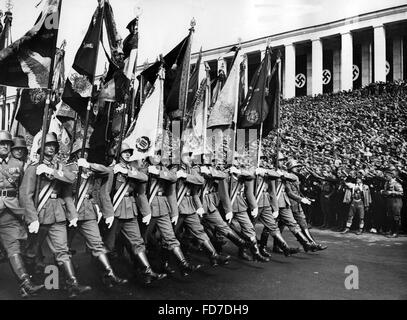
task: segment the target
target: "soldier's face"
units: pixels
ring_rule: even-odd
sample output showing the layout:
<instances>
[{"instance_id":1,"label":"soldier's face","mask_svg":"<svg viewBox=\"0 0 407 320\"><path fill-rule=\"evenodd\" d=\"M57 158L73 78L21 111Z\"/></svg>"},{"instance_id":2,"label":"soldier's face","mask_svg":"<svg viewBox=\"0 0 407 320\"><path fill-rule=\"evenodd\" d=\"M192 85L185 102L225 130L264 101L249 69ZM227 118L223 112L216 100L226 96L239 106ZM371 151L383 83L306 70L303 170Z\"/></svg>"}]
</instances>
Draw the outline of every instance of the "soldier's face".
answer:
<instances>
[{"instance_id":1,"label":"soldier's face","mask_svg":"<svg viewBox=\"0 0 407 320\"><path fill-rule=\"evenodd\" d=\"M4 141L0 141L0 156L7 156L10 152L11 148L11 144L8 142Z\"/></svg>"},{"instance_id":2,"label":"soldier's face","mask_svg":"<svg viewBox=\"0 0 407 320\"><path fill-rule=\"evenodd\" d=\"M13 156L13 157L19 160L23 158L25 154L25 149L23 148L15 148L11 151Z\"/></svg>"},{"instance_id":3,"label":"soldier's face","mask_svg":"<svg viewBox=\"0 0 407 320\"><path fill-rule=\"evenodd\" d=\"M44 150L44 155L47 157L53 157L56 153L56 146L53 144L46 144Z\"/></svg>"}]
</instances>

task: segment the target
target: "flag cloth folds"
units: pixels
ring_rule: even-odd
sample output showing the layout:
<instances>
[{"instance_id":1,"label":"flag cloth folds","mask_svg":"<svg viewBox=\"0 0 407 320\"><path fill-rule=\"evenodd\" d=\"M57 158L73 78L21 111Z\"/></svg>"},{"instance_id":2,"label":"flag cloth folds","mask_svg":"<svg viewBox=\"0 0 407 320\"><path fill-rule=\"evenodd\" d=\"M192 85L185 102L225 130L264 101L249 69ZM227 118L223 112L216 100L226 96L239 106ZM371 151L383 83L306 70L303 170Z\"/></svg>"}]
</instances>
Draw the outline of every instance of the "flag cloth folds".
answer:
<instances>
[{"instance_id":1,"label":"flag cloth folds","mask_svg":"<svg viewBox=\"0 0 407 320\"><path fill-rule=\"evenodd\" d=\"M207 127L210 128L218 126L230 126L233 122L236 123L237 117L237 110L239 99L240 66L242 58L239 54L239 50L237 50L233 64L231 70L221 91L219 94L218 98L214 105L211 109L209 116Z\"/></svg>"},{"instance_id":2,"label":"flag cloth folds","mask_svg":"<svg viewBox=\"0 0 407 320\"><path fill-rule=\"evenodd\" d=\"M153 156L157 148L161 148L156 143L162 138L163 112L163 93L164 71L162 67L159 77L156 81L155 85L140 110L137 121L123 142L128 144L131 147L135 149L131 160L137 160L145 158L149 156Z\"/></svg>"},{"instance_id":3,"label":"flag cloth folds","mask_svg":"<svg viewBox=\"0 0 407 320\"><path fill-rule=\"evenodd\" d=\"M32 29L22 37L6 48L0 51L0 85L26 88L48 88L49 82L51 62L55 54L56 48L56 41L58 33L61 0L47 0L41 13Z\"/></svg>"},{"instance_id":4,"label":"flag cloth folds","mask_svg":"<svg viewBox=\"0 0 407 320\"><path fill-rule=\"evenodd\" d=\"M189 64L191 48L191 35L187 35L175 48L173 48L169 53L163 57L165 73L164 90L164 111L167 113L175 112L182 113L181 106L184 106L186 95L186 86L180 83L186 79L186 74L189 74ZM162 63L161 61L157 61L140 74L146 83L143 89L143 101L146 94L148 94L149 87L155 82L160 67Z\"/></svg>"},{"instance_id":5,"label":"flag cloth folds","mask_svg":"<svg viewBox=\"0 0 407 320\"><path fill-rule=\"evenodd\" d=\"M92 94L93 84L98 54L98 44L101 38L101 34L103 18L103 8L104 2L102 1L100 6L95 11L84 39L79 49L76 54L72 68L66 81L64 91L62 97L63 102L65 103L78 113L81 118L85 118L88 101Z\"/></svg>"},{"instance_id":6,"label":"flag cloth folds","mask_svg":"<svg viewBox=\"0 0 407 320\"><path fill-rule=\"evenodd\" d=\"M20 105L15 119L33 136L37 134L42 128L46 97L47 91L44 89L39 88L35 89L23 89L22 91ZM59 102L58 92L63 88L64 74L64 60L65 52L63 49L64 45L57 51L54 64L53 84L53 88L56 95L55 100L51 102L50 108L54 109L56 104Z\"/></svg>"},{"instance_id":7,"label":"flag cloth folds","mask_svg":"<svg viewBox=\"0 0 407 320\"><path fill-rule=\"evenodd\" d=\"M238 126L241 128L251 128L258 127L267 118L270 108L268 96L269 96L269 85L271 78L276 71L276 64L271 71L271 56L269 48L267 48L264 57L256 71L252 79L245 99L240 107Z\"/></svg>"},{"instance_id":8,"label":"flag cloth folds","mask_svg":"<svg viewBox=\"0 0 407 320\"><path fill-rule=\"evenodd\" d=\"M281 88L281 54L279 51L275 54L272 54L271 60L274 65L271 77L269 84L269 93L266 98L267 103L271 107L266 118L263 123L263 131L262 136L266 138L270 131L280 128L281 118L280 96Z\"/></svg>"}]
</instances>

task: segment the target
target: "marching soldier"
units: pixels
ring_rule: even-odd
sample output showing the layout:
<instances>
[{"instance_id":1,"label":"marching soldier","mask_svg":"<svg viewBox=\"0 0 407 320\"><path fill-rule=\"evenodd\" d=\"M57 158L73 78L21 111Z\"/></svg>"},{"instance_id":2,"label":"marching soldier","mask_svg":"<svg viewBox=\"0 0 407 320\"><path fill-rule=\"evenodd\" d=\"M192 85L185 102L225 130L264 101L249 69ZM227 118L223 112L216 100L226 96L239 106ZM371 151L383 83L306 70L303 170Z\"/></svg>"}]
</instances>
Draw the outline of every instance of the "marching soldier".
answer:
<instances>
[{"instance_id":1,"label":"marching soldier","mask_svg":"<svg viewBox=\"0 0 407 320\"><path fill-rule=\"evenodd\" d=\"M177 171L178 182L177 185L177 201L179 213L179 218L175 228L176 235L180 233L182 227L186 227L192 236L196 238L208 255L212 266L228 264L230 258L218 254L213 246L200 221L200 217L202 217L205 211L198 194L199 190L203 185L204 181L203 177L199 175L197 166L193 166L193 163L191 159L191 153L182 155L181 169Z\"/></svg>"},{"instance_id":2,"label":"marching soldier","mask_svg":"<svg viewBox=\"0 0 407 320\"><path fill-rule=\"evenodd\" d=\"M68 235L69 248L76 233L79 232L86 239L86 244L92 255L99 263L103 271L103 276L102 280L104 284L110 287L127 283L127 280L119 278L114 272L106 255L107 251L101 237L98 224L102 215L98 202L103 202L102 206L106 209L109 205L109 194L107 186L111 181L113 175L111 169L99 164L86 162L88 149L86 149L85 158L79 158L80 145L76 144L73 148L70 161L67 165L67 169L73 172L77 178L79 167L82 167L81 185L78 189L78 180L73 185L73 193L77 198L76 209L78 213L78 226L75 228L69 228ZM114 218L113 211L104 211L104 216L107 225L111 227Z\"/></svg>"},{"instance_id":3,"label":"marching soldier","mask_svg":"<svg viewBox=\"0 0 407 320\"><path fill-rule=\"evenodd\" d=\"M32 283L29 275L26 270L21 254L21 248L20 241L26 240L27 236L26 231L22 223L22 218L24 215L25 209L20 207L18 199L18 189L20 185L23 174L23 162L10 156L10 152L13 145L11 134L6 131L0 131L0 224L0 244L4 247L11 267L20 284L20 296L27 297L37 294L44 286L43 285L37 286Z\"/></svg>"},{"instance_id":4,"label":"marching soldier","mask_svg":"<svg viewBox=\"0 0 407 320\"><path fill-rule=\"evenodd\" d=\"M308 241L308 240L302 232L300 227L293 216L291 208L291 203L286 191L286 180L290 179L294 181L296 179L287 172L277 169L277 172L280 177L272 182L273 183L271 192L269 193L272 198L272 201L276 201L279 213L278 218L278 222L281 233L286 225L289 229L296 238L299 243L303 246L305 252L312 251L316 251L317 249L316 245ZM283 161L287 159L280 151L277 156L278 158L278 168L282 167ZM267 239L270 231L265 227L262 232L261 238ZM275 241L273 251L279 252L279 243Z\"/></svg>"},{"instance_id":5,"label":"marching soldier","mask_svg":"<svg viewBox=\"0 0 407 320\"><path fill-rule=\"evenodd\" d=\"M28 230L31 235L28 240L28 245L26 254L28 258L35 259L43 242L46 238L58 264L64 271L67 278L66 282L70 299L91 290L91 287L80 285L77 280L68 247L66 221L68 219L70 228L72 226L76 227L78 219L72 196L72 184L75 178L73 174L66 169L55 157L59 150L59 146L56 135L53 133L46 134L44 153L44 163L40 164L35 162L28 166L20 187L20 203L25 209L25 220L28 225ZM38 205L35 204L34 196L36 192L37 179L40 179ZM41 152L39 147L37 152Z\"/></svg>"},{"instance_id":6,"label":"marching soldier","mask_svg":"<svg viewBox=\"0 0 407 320\"><path fill-rule=\"evenodd\" d=\"M219 208L229 216L233 214L227 186L226 183L227 174L218 169L206 164L200 166L200 174L205 178L205 184L202 191L202 203L204 211L202 218L203 225L208 227L214 233L227 238L240 249L244 250L247 245L246 241L244 240L232 230L228 224L224 221L218 209Z\"/></svg>"},{"instance_id":7,"label":"marching soldier","mask_svg":"<svg viewBox=\"0 0 407 320\"><path fill-rule=\"evenodd\" d=\"M123 142L120 152L120 161L114 166L113 171L116 179L115 183L112 178L106 188L107 194L110 194L114 183L113 195L113 201L108 200L99 202L102 206L102 212L109 217L114 211L114 219L104 237L104 241L109 251L114 251L116 239L120 232L131 249L130 253L143 266L143 280L145 284L149 284L154 280L161 280L167 276L164 274L155 273L152 269L146 255L144 242L140 232L137 216L139 212L144 216L143 220L150 218L148 202L143 185L148 179L147 175L137 170L135 166L130 163L130 158L134 150ZM110 222L109 218L106 223Z\"/></svg>"},{"instance_id":8,"label":"marching soldier","mask_svg":"<svg viewBox=\"0 0 407 320\"><path fill-rule=\"evenodd\" d=\"M275 170L266 169L266 164L267 156L261 156L259 166L256 170L256 182L255 197L258 204L259 210L258 216L254 218L254 225L257 221L261 222L268 231L261 234L259 245L260 253L266 257L271 257L270 253L267 249L268 234L272 235L276 244L283 252L285 256L290 256L291 254L295 254L300 251L296 248L290 248L282 236L281 232L275 219L278 215L278 205L275 197L270 197L270 193L272 190L271 182L281 176ZM273 200L272 204L269 202Z\"/></svg>"},{"instance_id":9,"label":"marching soldier","mask_svg":"<svg viewBox=\"0 0 407 320\"><path fill-rule=\"evenodd\" d=\"M19 160L25 164L27 162L28 150L24 137L20 136L17 136L13 138L13 145L11 149L11 153L13 158Z\"/></svg>"},{"instance_id":10,"label":"marching soldier","mask_svg":"<svg viewBox=\"0 0 407 320\"><path fill-rule=\"evenodd\" d=\"M291 209L294 217L301 229L303 233L308 239L312 243L315 245L318 250L324 250L328 247L317 243L312 236L308 228L308 224L301 204L311 205L311 201L307 198L303 196L300 190L300 181L298 175L298 167L303 166L294 159L290 159L286 165L288 172L296 179L293 181L287 180L286 184L286 188L287 194L290 199L291 205Z\"/></svg>"},{"instance_id":11,"label":"marching soldier","mask_svg":"<svg viewBox=\"0 0 407 320\"><path fill-rule=\"evenodd\" d=\"M245 165L240 162L240 168L235 167L239 164L237 155L234 163L229 170L229 176L227 181L230 186L232 191L231 195L232 213L227 214L225 218L231 225L232 229L238 232L240 226L242 236L250 243L250 247L254 260L264 262L268 262L269 258L265 257L260 253L257 241L255 228L248 215L248 210L250 210L253 217L256 217L258 213L258 206L254 194L253 188L254 174L245 169ZM239 251L239 257L245 260L252 261L252 259L245 250L241 247Z\"/></svg>"},{"instance_id":12,"label":"marching soldier","mask_svg":"<svg viewBox=\"0 0 407 320\"><path fill-rule=\"evenodd\" d=\"M386 204L386 215L391 224L389 237L394 238L398 237L399 230L401 225L401 211L403 204L402 200L403 194L403 188L401 184L396 180L396 169L393 165L387 169L385 173L386 181L384 188L381 192L385 198Z\"/></svg>"},{"instance_id":13,"label":"marching soldier","mask_svg":"<svg viewBox=\"0 0 407 320\"><path fill-rule=\"evenodd\" d=\"M176 188L177 176L174 170L168 170L169 162L166 158L161 158L160 153L151 158L154 160L147 159L144 164L149 175L149 183L147 187L149 197L148 202L150 205L149 217L150 221L146 221L148 225L145 235L147 242L152 236L157 228L161 235L161 247L162 249L160 253L163 272L170 274L175 272L170 266L169 262L170 256L170 252L172 252L177 261L182 276L187 276L192 272L201 268L201 265L194 265L187 261L181 249L180 244L175 235L173 226L172 224L176 225L179 215L176 194Z\"/></svg>"}]
</instances>

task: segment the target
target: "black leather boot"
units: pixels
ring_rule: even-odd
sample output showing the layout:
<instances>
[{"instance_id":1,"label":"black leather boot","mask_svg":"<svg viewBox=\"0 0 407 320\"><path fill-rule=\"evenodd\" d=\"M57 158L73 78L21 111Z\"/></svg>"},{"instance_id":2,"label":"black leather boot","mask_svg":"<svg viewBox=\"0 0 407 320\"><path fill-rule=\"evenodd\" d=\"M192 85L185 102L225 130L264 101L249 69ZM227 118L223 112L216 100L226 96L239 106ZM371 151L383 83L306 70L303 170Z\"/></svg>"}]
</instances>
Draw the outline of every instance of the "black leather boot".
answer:
<instances>
[{"instance_id":1,"label":"black leather boot","mask_svg":"<svg viewBox=\"0 0 407 320\"><path fill-rule=\"evenodd\" d=\"M244 239L239 236L235 233L233 232L229 232L226 236L233 244L240 248L247 248L248 246L248 245Z\"/></svg>"},{"instance_id":2,"label":"black leather boot","mask_svg":"<svg viewBox=\"0 0 407 320\"><path fill-rule=\"evenodd\" d=\"M254 260L262 262L269 262L270 260L270 259L261 255L258 245L256 239L253 243L252 241L251 250Z\"/></svg>"},{"instance_id":3,"label":"black leather boot","mask_svg":"<svg viewBox=\"0 0 407 320\"><path fill-rule=\"evenodd\" d=\"M68 293L68 298L75 298L80 295L90 291L93 289L89 286L83 286L79 284L75 275L74 267L71 261L71 260L67 261L64 261L64 262L62 266L66 276L66 282Z\"/></svg>"},{"instance_id":4,"label":"black leather boot","mask_svg":"<svg viewBox=\"0 0 407 320\"><path fill-rule=\"evenodd\" d=\"M191 273L201 268L201 265L194 265L190 263L186 260L180 247L176 246L172 251L177 260L182 276L187 276Z\"/></svg>"},{"instance_id":5,"label":"black leather boot","mask_svg":"<svg viewBox=\"0 0 407 320\"><path fill-rule=\"evenodd\" d=\"M267 244L269 235L266 233L262 233L261 236L260 240L259 245L260 254L265 257L269 258L271 257L271 253L267 250Z\"/></svg>"},{"instance_id":6,"label":"black leather boot","mask_svg":"<svg viewBox=\"0 0 407 320\"><path fill-rule=\"evenodd\" d=\"M317 251L321 251L327 249L327 246L324 246L320 244L316 243L316 242L312 236L309 231L309 229L302 229L304 234L308 239L308 240L314 244L315 244L315 245L317 249Z\"/></svg>"},{"instance_id":7,"label":"black leather boot","mask_svg":"<svg viewBox=\"0 0 407 320\"><path fill-rule=\"evenodd\" d=\"M174 272L176 271L172 268L171 267L169 262L170 260L170 252L166 249L161 249L160 255L161 259L161 271L166 274L169 275L176 273Z\"/></svg>"},{"instance_id":8,"label":"black leather boot","mask_svg":"<svg viewBox=\"0 0 407 320\"><path fill-rule=\"evenodd\" d=\"M300 250L299 248L290 248L282 236L281 233L277 233L273 238L274 238L274 245L278 248L280 249L281 247L281 253L284 253L285 256L288 257L301 251Z\"/></svg>"},{"instance_id":9,"label":"black leather boot","mask_svg":"<svg viewBox=\"0 0 407 320\"><path fill-rule=\"evenodd\" d=\"M207 240L201 243L204 249L207 253L209 257L211 266L214 267L218 265L227 265L229 262L230 257L223 256L218 254L213 246L210 241Z\"/></svg>"},{"instance_id":10,"label":"black leather boot","mask_svg":"<svg viewBox=\"0 0 407 320\"><path fill-rule=\"evenodd\" d=\"M15 254L9 258L9 262L12 269L15 275L20 283L20 297L27 298L31 296L35 296L40 290L44 288L44 285L34 285L31 281L29 274L26 271L22 258L20 254Z\"/></svg>"},{"instance_id":11,"label":"black leather boot","mask_svg":"<svg viewBox=\"0 0 407 320\"><path fill-rule=\"evenodd\" d=\"M107 287L111 288L118 285L122 285L128 283L128 280L119 278L114 272L111 266L107 256L106 254L102 253L97 258L100 263L100 264L103 269L103 276L102 281Z\"/></svg>"},{"instance_id":12,"label":"black leather boot","mask_svg":"<svg viewBox=\"0 0 407 320\"><path fill-rule=\"evenodd\" d=\"M303 247L304 251L306 252L310 251L314 252L317 251L316 245L308 241L308 239L301 233L303 232L299 232L295 234L296 239L298 240Z\"/></svg>"},{"instance_id":13,"label":"black leather boot","mask_svg":"<svg viewBox=\"0 0 407 320\"><path fill-rule=\"evenodd\" d=\"M135 256L143 267L143 278L144 284L149 284L154 280L160 280L166 277L167 275L165 274L155 273L152 269L150 265L147 257L145 251L140 251L142 252L135 253L134 252Z\"/></svg>"}]
</instances>

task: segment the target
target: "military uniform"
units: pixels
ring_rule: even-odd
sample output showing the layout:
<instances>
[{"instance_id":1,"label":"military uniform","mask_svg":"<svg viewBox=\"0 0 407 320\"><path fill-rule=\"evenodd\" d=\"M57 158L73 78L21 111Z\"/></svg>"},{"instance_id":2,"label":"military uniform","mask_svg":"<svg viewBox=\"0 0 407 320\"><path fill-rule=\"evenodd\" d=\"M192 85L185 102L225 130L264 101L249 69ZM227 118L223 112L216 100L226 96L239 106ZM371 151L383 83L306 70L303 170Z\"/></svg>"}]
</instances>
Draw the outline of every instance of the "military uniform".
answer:
<instances>
[{"instance_id":1,"label":"military uniform","mask_svg":"<svg viewBox=\"0 0 407 320\"><path fill-rule=\"evenodd\" d=\"M150 212L148 202L143 185L148 179L147 175L136 169L135 165L122 161L115 166L127 173L117 172L115 176L116 180L113 184L113 179L109 179L110 183L106 185L106 192L110 194L114 183L113 202L108 196L106 201L101 202L103 212L108 215L114 213L114 222L110 229L108 229L104 237L104 241L109 251L113 251L115 247L116 239L119 233L124 237L130 248L130 254L137 258L143 269L143 279L145 284L149 284L152 280L165 278L165 274L158 274L153 271L146 255L144 241L141 235L137 217L139 211L143 216L147 216ZM122 145L121 153L130 149L126 146Z\"/></svg>"},{"instance_id":2,"label":"military uniform","mask_svg":"<svg viewBox=\"0 0 407 320\"><path fill-rule=\"evenodd\" d=\"M46 239L58 265L63 269L66 275L66 280L69 298L73 298L80 294L90 291L92 287L80 285L77 280L68 247L67 238L67 230L66 221L67 219L71 222L76 220L78 216L75 207L72 191L72 185L75 179L75 175L55 159L46 159L42 163L48 168L49 172L38 175L37 171L39 163L35 162L28 166L19 190L20 196L20 202L25 209L25 220L28 225L38 221L39 225L38 235L31 233L28 242L26 253L29 259L34 259L39 253L42 242ZM45 138L45 146L52 144L56 145L56 153L58 152L59 146L56 135L52 133L48 133ZM37 179L40 179L39 184L39 195L38 206L34 202L34 198L36 191Z\"/></svg>"},{"instance_id":3,"label":"military uniform","mask_svg":"<svg viewBox=\"0 0 407 320\"><path fill-rule=\"evenodd\" d=\"M403 204L402 198L404 193L402 185L395 179L393 177L390 181L386 181L382 194L384 195L386 204L386 214L388 218L392 223L391 228L392 235L397 237L401 223L401 211Z\"/></svg>"},{"instance_id":4,"label":"military uniform","mask_svg":"<svg viewBox=\"0 0 407 320\"><path fill-rule=\"evenodd\" d=\"M254 193L254 174L244 169L237 175L230 173L228 180L232 191L231 198L233 214L233 218L231 222L231 226L234 231L249 241L251 247L250 248L254 259L259 261L266 262L270 260L259 253L260 251L257 243L256 232L254 225L250 219L248 212L258 208L257 202ZM242 259L249 260L246 251L242 248L240 248L239 255ZM239 227L241 231L239 234Z\"/></svg>"},{"instance_id":5,"label":"military uniform","mask_svg":"<svg viewBox=\"0 0 407 320\"><path fill-rule=\"evenodd\" d=\"M179 218L175 230L176 235L180 236L180 232L184 226L190 233L203 247L209 256L212 266L219 264L227 264L229 259L219 255L213 246L200 221L197 211L199 209L204 211L199 195L199 189L203 186L204 182L203 177L199 175L199 168L196 166L192 167L183 164L182 169L186 174L186 178L179 178L177 184L177 201L179 204Z\"/></svg>"},{"instance_id":6,"label":"military uniform","mask_svg":"<svg viewBox=\"0 0 407 320\"><path fill-rule=\"evenodd\" d=\"M226 180L227 174L224 173L212 167L208 167L209 175L204 175L201 173L205 180L205 184L202 190L202 203L204 211L205 212L202 218L202 224L211 230L214 230L214 234L227 238L240 248L245 246L245 241L237 235L223 219L218 208L222 209L224 213L232 212L232 208L227 187Z\"/></svg>"},{"instance_id":7,"label":"military uniform","mask_svg":"<svg viewBox=\"0 0 407 320\"><path fill-rule=\"evenodd\" d=\"M44 174L39 178L36 173L39 162L32 163L27 169L20 188L20 202L26 211L25 216L25 220L27 224L31 223L38 220L40 224L40 229L38 239L29 239L27 254L28 258L35 258L42 243L45 238L51 243L50 247L53 251L56 261L60 265L70 261L71 257L68 249L67 238L66 219L70 221L77 217L72 194L72 186L75 176L55 160L51 161L44 160L44 164L53 169L53 175ZM34 197L37 178L41 179L40 186L39 208L34 205Z\"/></svg>"},{"instance_id":8,"label":"military uniform","mask_svg":"<svg viewBox=\"0 0 407 320\"><path fill-rule=\"evenodd\" d=\"M23 175L23 163L20 161L11 157L10 153L5 157L0 158L0 243L5 251L12 270L20 284L20 296L27 297L35 294L44 287L42 286L36 286L31 282L30 277L26 270L21 254L21 241L26 240L27 236L26 231L22 223L25 211L19 204L18 195L18 191ZM1 144L8 144L12 146L11 134L5 131L0 131L0 140Z\"/></svg>"}]
</instances>

